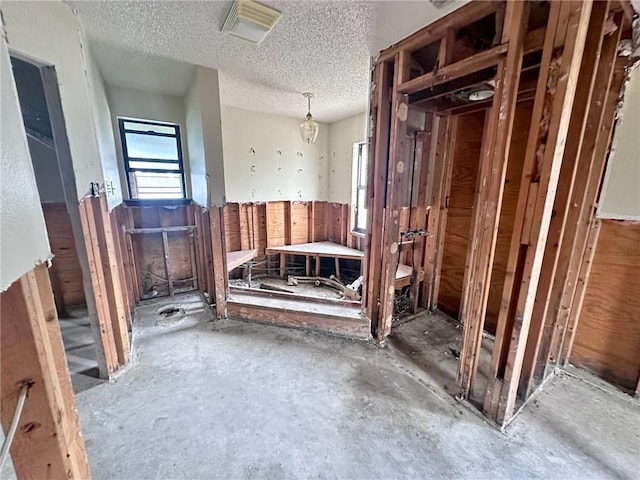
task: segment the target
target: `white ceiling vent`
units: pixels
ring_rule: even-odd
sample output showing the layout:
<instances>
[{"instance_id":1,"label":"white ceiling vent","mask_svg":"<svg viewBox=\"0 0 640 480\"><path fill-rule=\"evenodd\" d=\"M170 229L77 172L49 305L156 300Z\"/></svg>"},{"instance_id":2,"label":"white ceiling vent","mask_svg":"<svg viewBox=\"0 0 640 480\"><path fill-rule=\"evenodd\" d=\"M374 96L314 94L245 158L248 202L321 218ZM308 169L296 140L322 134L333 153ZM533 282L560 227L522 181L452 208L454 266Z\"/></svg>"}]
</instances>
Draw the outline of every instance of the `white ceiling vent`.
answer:
<instances>
[{"instance_id":1,"label":"white ceiling vent","mask_svg":"<svg viewBox=\"0 0 640 480\"><path fill-rule=\"evenodd\" d=\"M261 3L251 0L235 0L222 27L222 32L241 38L256 44L260 44L277 23L281 16L281 12Z\"/></svg>"}]
</instances>

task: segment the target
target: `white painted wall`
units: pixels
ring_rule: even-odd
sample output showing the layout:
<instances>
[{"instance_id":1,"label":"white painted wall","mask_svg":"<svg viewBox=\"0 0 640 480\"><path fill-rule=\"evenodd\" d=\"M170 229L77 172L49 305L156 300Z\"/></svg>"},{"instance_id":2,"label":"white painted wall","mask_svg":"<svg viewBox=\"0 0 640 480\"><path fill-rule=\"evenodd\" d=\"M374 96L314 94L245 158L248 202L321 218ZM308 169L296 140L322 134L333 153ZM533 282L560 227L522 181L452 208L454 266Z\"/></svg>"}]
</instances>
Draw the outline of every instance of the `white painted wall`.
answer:
<instances>
[{"instance_id":1,"label":"white painted wall","mask_svg":"<svg viewBox=\"0 0 640 480\"><path fill-rule=\"evenodd\" d=\"M636 67L631 73L630 79L626 87L620 122L616 128L613 145L613 150L610 157L603 185L598 212L599 218L640 220L640 67Z\"/></svg>"},{"instance_id":2,"label":"white painted wall","mask_svg":"<svg viewBox=\"0 0 640 480\"><path fill-rule=\"evenodd\" d=\"M30 157L16 90L11 68L7 46L1 34L0 45L0 223L0 291L4 291L16 280L29 271L36 265L52 258L32 164Z\"/></svg>"},{"instance_id":3,"label":"white painted wall","mask_svg":"<svg viewBox=\"0 0 640 480\"><path fill-rule=\"evenodd\" d=\"M181 129L182 152L185 163L185 178L189 179L189 171L188 152L185 128L186 123L184 103L182 97L154 92L150 92L118 86L106 85L106 90L111 119L111 126L112 138L115 144L117 159L116 163L120 175L121 191L124 198L129 198L123 160L123 153L117 119L119 117L130 117L178 124ZM191 195L189 183L187 180L187 196Z\"/></svg>"},{"instance_id":4,"label":"white painted wall","mask_svg":"<svg viewBox=\"0 0 640 480\"><path fill-rule=\"evenodd\" d=\"M316 144L304 144L299 132L300 119L222 106L222 121L225 179L228 202L247 202L285 200L327 200L329 183L328 174L328 147L329 129L327 124L321 124Z\"/></svg>"},{"instance_id":5,"label":"white painted wall","mask_svg":"<svg viewBox=\"0 0 640 480\"><path fill-rule=\"evenodd\" d=\"M351 203L352 176L353 158L353 144L367 141L366 132L366 128L367 118L364 112L330 124L329 131L329 201L341 203Z\"/></svg>"},{"instance_id":6,"label":"white painted wall","mask_svg":"<svg viewBox=\"0 0 640 480\"><path fill-rule=\"evenodd\" d=\"M60 93L74 169L78 200L87 195L92 181L103 185L103 176L96 136L85 54L86 43L79 22L69 6L59 1L33 3L16 1L2 1L2 13L8 38L9 48L46 64L54 65L58 77Z\"/></svg>"},{"instance_id":7,"label":"white painted wall","mask_svg":"<svg viewBox=\"0 0 640 480\"><path fill-rule=\"evenodd\" d=\"M199 205L222 206L226 202L225 187L225 166L223 158L223 136L221 128L221 119L218 74L216 70L203 67L197 67L190 85L185 101L187 133L187 140L189 151L189 161L193 201Z\"/></svg>"},{"instance_id":8,"label":"white painted wall","mask_svg":"<svg viewBox=\"0 0 640 480\"><path fill-rule=\"evenodd\" d=\"M91 53L89 46L85 44L89 79L90 95L95 123L98 147L101 161L108 210L110 210L123 202L123 197L119 165L113 131L111 115L102 75Z\"/></svg>"},{"instance_id":9,"label":"white painted wall","mask_svg":"<svg viewBox=\"0 0 640 480\"><path fill-rule=\"evenodd\" d=\"M64 192L55 150L42 142L31 137L27 136L29 151L33 166L41 203L65 203Z\"/></svg>"}]
</instances>

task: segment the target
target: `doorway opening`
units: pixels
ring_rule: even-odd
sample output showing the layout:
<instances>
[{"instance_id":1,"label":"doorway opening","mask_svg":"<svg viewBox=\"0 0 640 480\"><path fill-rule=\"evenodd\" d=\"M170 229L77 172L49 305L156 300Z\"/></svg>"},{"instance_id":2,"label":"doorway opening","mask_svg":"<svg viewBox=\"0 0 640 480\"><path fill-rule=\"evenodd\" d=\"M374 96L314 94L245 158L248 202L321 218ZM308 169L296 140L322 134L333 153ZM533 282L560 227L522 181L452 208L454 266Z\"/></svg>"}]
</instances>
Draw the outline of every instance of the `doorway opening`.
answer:
<instances>
[{"instance_id":1,"label":"doorway opening","mask_svg":"<svg viewBox=\"0 0 640 480\"><path fill-rule=\"evenodd\" d=\"M98 383L101 375L96 347L95 333L92 328L91 314L93 297L81 224L77 192L60 98L57 78L54 67L39 62L12 51L10 56L22 115L51 249L54 257L48 270L53 292L68 365L74 389L77 393Z\"/></svg>"}]
</instances>

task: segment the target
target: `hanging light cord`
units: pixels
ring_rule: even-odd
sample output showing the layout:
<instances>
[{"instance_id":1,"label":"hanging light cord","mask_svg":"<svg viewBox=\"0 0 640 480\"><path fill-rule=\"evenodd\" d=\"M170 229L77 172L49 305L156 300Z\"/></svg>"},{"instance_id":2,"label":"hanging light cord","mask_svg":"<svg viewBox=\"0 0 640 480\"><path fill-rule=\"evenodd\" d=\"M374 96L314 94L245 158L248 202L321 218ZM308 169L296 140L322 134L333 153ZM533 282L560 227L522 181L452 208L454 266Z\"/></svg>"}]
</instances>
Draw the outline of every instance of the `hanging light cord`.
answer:
<instances>
[{"instance_id":1,"label":"hanging light cord","mask_svg":"<svg viewBox=\"0 0 640 480\"><path fill-rule=\"evenodd\" d=\"M0 472L2 471L8 457L9 450L15 435L26 399L28 390L32 386L26 382L21 388L13 418L11 424L4 441L0 453Z\"/></svg>"}]
</instances>

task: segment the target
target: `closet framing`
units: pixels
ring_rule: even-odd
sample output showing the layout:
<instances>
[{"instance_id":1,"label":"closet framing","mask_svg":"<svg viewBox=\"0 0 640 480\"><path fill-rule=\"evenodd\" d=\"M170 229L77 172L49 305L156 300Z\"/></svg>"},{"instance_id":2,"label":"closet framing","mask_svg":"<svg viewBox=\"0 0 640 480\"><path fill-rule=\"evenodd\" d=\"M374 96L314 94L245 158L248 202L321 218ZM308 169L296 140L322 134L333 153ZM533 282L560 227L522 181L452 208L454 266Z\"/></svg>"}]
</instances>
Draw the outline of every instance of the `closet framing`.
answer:
<instances>
[{"instance_id":1,"label":"closet framing","mask_svg":"<svg viewBox=\"0 0 640 480\"><path fill-rule=\"evenodd\" d=\"M621 90L631 59L617 56L619 40L630 37L632 10L626 1L554 1L546 2L472 2L380 53L372 74L370 156L369 160L368 223L366 238L364 307L377 342L383 342L391 332L394 315L394 277L408 234L399 225L400 212L406 207L425 213L410 220L412 254L415 258L410 299L413 311L420 307L437 310L453 162L453 149L465 133L458 130L460 115L486 110L465 262L459 318L464 330L457 378L461 399L470 400L501 427L511 422L518 409L555 370L568 362L600 223L595 217L595 207L608 155ZM524 102L532 104L525 151L517 160L523 163L520 182L513 206L513 228L508 232L509 244L495 328L495 340L486 388L480 392L476 382L505 189L505 177L510 160L517 104ZM493 98L472 102L459 101L461 92L488 82L493 86ZM413 204L407 206L407 190ZM418 234L426 227L427 236Z\"/></svg>"}]
</instances>

